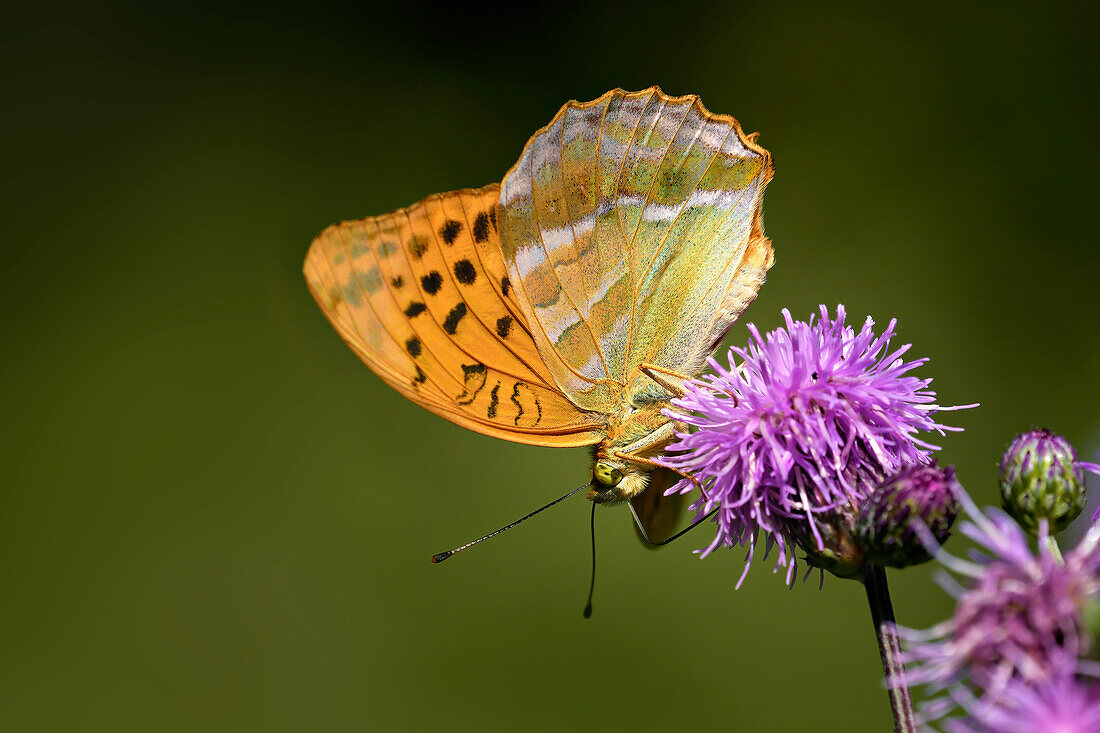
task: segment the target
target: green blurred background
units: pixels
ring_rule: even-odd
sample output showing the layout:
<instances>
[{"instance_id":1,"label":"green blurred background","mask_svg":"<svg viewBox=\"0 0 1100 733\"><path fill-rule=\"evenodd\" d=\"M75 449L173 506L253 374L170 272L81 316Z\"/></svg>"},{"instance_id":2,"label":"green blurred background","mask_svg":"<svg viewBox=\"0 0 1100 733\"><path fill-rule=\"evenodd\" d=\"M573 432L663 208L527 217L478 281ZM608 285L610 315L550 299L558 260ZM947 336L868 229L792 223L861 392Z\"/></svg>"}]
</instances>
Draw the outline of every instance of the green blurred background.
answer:
<instances>
[{"instance_id":1,"label":"green blurred background","mask_svg":"<svg viewBox=\"0 0 1100 733\"><path fill-rule=\"evenodd\" d=\"M299 273L310 238L329 222L388 211L432 192L495 182L565 100L658 83L671 94L698 93L712 110L734 114L776 156L777 174L766 196L766 223L778 260L746 321L775 328L783 306L804 317L818 304L844 302L853 316L899 317L901 337L926 356L943 404L981 401L982 408L948 416L967 431L947 438L943 455L981 502L993 501L996 460L1014 432L1039 424L1061 431L1089 455L1100 449L1100 343L1098 339L1096 20L1074 5L999 6L762 3L466 8L340 6L318 1L304 6L90 6L10 9L0 34L4 341L0 476L0 725L7 730L705 730L887 730L889 715L861 588L835 579L786 589L762 562L738 592L741 551L694 558L706 532L657 553L641 549L622 510L599 513L600 570L594 619L580 618L588 579L587 504L577 499L443 566L431 566L426 556L501 525L586 480L586 452L517 446L466 432L406 402L361 365L316 310ZM926 566L892 577L900 622L925 627L951 610Z\"/></svg>"}]
</instances>

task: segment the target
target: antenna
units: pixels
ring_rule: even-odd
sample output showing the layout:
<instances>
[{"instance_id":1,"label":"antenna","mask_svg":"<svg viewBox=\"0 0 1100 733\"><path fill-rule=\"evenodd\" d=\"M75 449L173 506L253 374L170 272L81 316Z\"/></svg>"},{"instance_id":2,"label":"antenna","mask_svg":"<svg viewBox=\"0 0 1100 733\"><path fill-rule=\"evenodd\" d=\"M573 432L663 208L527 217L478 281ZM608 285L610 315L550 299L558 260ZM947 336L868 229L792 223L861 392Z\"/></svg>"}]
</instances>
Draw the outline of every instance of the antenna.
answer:
<instances>
[{"instance_id":1,"label":"antenna","mask_svg":"<svg viewBox=\"0 0 1100 733\"><path fill-rule=\"evenodd\" d=\"M586 620L592 616L592 601L594 589L594 584L596 576L596 552L594 522L595 516L596 503L592 501L592 508L590 525L592 557L592 571L591 575L590 586L587 603L583 611L583 616Z\"/></svg>"},{"instance_id":2,"label":"antenna","mask_svg":"<svg viewBox=\"0 0 1100 733\"><path fill-rule=\"evenodd\" d=\"M638 529L644 541L648 544L655 546L661 546L666 545L677 539L696 527L706 520L713 517L720 507L717 507L707 514L696 520L687 527L674 535L662 541L654 541L650 539L631 501L626 501Z\"/></svg>"},{"instance_id":3,"label":"antenna","mask_svg":"<svg viewBox=\"0 0 1100 733\"><path fill-rule=\"evenodd\" d=\"M430 559L432 563L440 563L452 556L468 548L516 526L524 521L553 506L568 498L579 491L589 486L591 481L571 491L559 498L507 525L478 539L465 544L452 550L441 552L431 556Z\"/></svg>"}]
</instances>

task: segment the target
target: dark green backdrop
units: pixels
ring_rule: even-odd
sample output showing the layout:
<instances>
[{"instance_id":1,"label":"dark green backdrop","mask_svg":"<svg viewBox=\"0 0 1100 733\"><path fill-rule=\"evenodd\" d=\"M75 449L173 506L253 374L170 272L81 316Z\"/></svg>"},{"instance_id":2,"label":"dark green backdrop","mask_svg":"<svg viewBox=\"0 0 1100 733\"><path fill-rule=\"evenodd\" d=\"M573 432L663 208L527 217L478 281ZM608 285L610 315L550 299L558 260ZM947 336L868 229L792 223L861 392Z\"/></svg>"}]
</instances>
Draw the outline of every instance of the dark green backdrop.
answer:
<instances>
[{"instance_id":1,"label":"dark green backdrop","mask_svg":"<svg viewBox=\"0 0 1100 733\"><path fill-rule=\"evenodd\" d=\"M885 730L889 716L860 587L832 579L788 589L761 563L735 593L742 552L693 557L704 536L656 553L640 548L622 512L600 512L600 578L594 619L580 619L587 579L587 505L578 499L442 567L426 556L512 519L586 479L586 452L521 447L468 433L404 401L358 362L316 310L299 273L311 236L332 221L384 212L434 192L496 181L564 100L657 83L672 94L698 93L712 110L734 114L777 159L764 217L778 260L747 319L772 329L784 305L804 317L818 304L843 302L854 316L899 317L901 336L927 356L944 404L981 401L981 409L950 416L966 433L946 439L944 457L981 502L992 501L998 454L1014 432L1038 423L1059 430L1091 454L1100 449L1097 214L1096 21L1070 5L969 8L950 3L903 6L680 2L668 6L579 4L538 11L521 2L499 12L307 4L296 12L266 4L238 10L140 5L9 10L1 32L3 408L0 439L0 723L6 730L746 730ZM925 566L893 577L900 621L924 627L950 610Z\"/></svg>"}]
</instances>

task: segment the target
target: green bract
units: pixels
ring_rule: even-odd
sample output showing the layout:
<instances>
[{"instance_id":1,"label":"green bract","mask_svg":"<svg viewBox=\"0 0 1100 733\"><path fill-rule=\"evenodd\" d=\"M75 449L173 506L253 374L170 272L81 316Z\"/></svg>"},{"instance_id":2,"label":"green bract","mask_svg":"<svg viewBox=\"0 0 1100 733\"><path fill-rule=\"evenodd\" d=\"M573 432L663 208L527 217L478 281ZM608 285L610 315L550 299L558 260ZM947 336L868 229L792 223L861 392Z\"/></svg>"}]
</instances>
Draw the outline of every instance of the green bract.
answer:
<instances>
[{"instance_id":1,"label":"green bract","mask_svg":"<svg viewBox=\"0 0 1100 733\"><path fill-rule=\"evenodd\" d=\"M1001 492L1003 507L1016 521L1032 535L1036 534L1040 520L1047 519L1051 535L1062 531L1082 512L1086 504L1084 476L1074 447L1063 438L1046 430L1034 430L1017 436L1006 452L1001 464Z\"/></svg>"}]
</instances>

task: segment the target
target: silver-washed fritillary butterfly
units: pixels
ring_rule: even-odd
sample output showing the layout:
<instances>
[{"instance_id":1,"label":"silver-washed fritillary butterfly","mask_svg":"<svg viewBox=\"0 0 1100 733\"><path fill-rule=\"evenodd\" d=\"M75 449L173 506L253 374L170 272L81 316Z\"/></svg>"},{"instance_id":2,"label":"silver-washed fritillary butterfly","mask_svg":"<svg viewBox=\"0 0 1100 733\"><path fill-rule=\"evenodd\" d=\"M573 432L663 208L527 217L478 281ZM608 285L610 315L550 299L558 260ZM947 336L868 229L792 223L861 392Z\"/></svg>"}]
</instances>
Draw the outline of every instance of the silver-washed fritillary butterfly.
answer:
<instances>
[{"instance_id":1,"label":"silver-washed fritillary butterfly","mask_svg":"<svg viewBox=\"0 0 1100 733\"><path fill-rule=\"evenodd\" d=\"M676 426L661 413L686 379L699 374L731 325L755 297L774 258L761 224L761 197L773 171L771 157L732 117L708 113L696 96L670 97L656 87L634 93L616 89L589 103L567 102L548 125L535 133L500 184L434 195L398 212L330 226L313 241L303 267L308 286L325 315L356 354L390 386L437 415L482 434L541 446L595 446L591 500L601 503L630 499L645 526L658 538L670 526L676 503L661 496L673 478L653 460L673 438Z\"/></svg>"}]
</instances>

